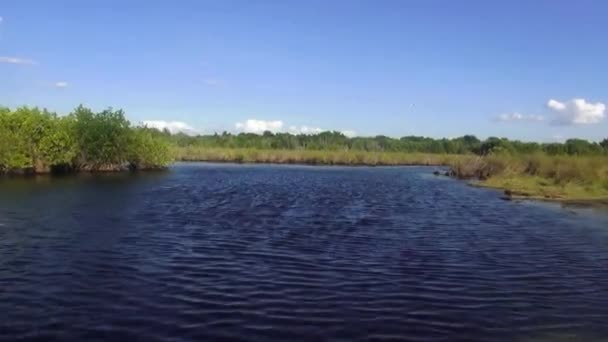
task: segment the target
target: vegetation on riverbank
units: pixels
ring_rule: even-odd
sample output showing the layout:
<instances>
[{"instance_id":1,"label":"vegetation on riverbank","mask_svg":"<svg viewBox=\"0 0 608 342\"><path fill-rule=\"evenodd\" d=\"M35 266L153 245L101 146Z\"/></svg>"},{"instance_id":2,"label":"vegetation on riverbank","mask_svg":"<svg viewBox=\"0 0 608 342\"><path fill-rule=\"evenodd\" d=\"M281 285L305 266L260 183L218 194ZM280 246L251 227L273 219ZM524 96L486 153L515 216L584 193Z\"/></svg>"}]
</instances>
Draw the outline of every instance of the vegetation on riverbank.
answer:
<instances>
[{"instance_id":1,"label":"vegetation on riverbank","mask_svg":"<svg viewBox=\"0 0 608 342\"><path fill-rule=\"evenodd\" d=\"M177 160L188 161L204 161L223 162L308 164L319 165L365 165L369 166L392 165L420 165L447 166L451 170L448 174L455 177L475 181L475 185L504 189L511 197L538 198L556 200L591 200L608 198L608 156L549 156L545 154L516 155L496 154L484 156L387 152L335 151L303 151L281 150L231 149L203 149L187 147L175 149Z\"/></svg>"},{"instance_id":2,"label":"vegetation on riverbank","mask_svg":"<svg viewBox=\"0 0 608 342\"><path fill-rule=\"evenodd\" d=\"M423 165L448 166L455 162L460 155L390 152L374 152L343 150L282 150L231 148L204 148L189 146L187 147L175 147L174 151L177 161L199 161L222 162L253 163L303 164L318 165L343 165L366 166Z\"/></svg>"},{"instance_id":3,"label":"vegetation on riverbank","mask_svg":"<svg viewBox=\"0 0 608 342\"><path fill-rule=\"evenodd\" d=\"M450 175L460 178L474 180L477 185L505 189L510 196L561 200L566 199L595 199L608 198L608 138L599 143L578 139L570 139L563 143L546 143L524 142L492 137L482 141L471 135L450 139L438 139L410 136L397 139L384 136L350 138L339 132L324 132L317 134L264 133L259 135L250 133L201 135L174 134L131 124L122 111L109 109L96 113L80 105L68 115L61 116L43 109L23 107L12 110L0 107L0 173L42 173L56 171L109 171L163 168L174 160L252 163L276 163L334 165L429 165L450 167Z\"/></svg>"},{"instance_id":4,"label":"vegetation on riverbank","mask_svg":"<svg viewBox=\"0 0 608 342\"><path fill-rule=\"evenodd\" d=\"M12 110L0 107L0 173L16 173L21 174L76 171L114 171L130 169L148 169L165 167L173 160L169 141L164 134L156 130L132 126L121 111L109 109L96 113L80 105L69 115L61 116L43 109L23 107Z\"/></svg>"},{"instance_id":5,"label":"vegetation on riverbank","mask_svg":"<svg viewBox=\"0 0 608 342\"><path fill-rule=\"evenodd\" d=\"M452 154L465 154L484 155L500 153L505 154L534 154L541 153L553 156L562 155L604 155L608 153L608 138L600 143L579 139L570 139L562 143L547 143L525 142L503 138L491 137L483 141L472 135L465 135L461 137L449 139L444 138L438 139L416 136L407 136L399 138L393 138L380 135L371 137L348 137L339 132L323 132L316 134L298 134L265 132L261 134L246 133L234 134L226 132L219 134L190 136L185 134L171 134L164 132L177 147L197 149L244 149L267 150L322 151L398 152L403 153Z\"/></svg>"},{"instance_id":6,"label":"vegetation on riverbank","mask_svg":"<svg viewBox=\"0 0 608 342\"><path fill-rule=\"evenodd\" d=\"M549 156L545 154L514 155L502 154L492 154L485 156L464 156L452 165L452 174L458 178L478 180L475 184L493 188L504 189L507 195L514 198L526 198L552 200L608 200L608 156Z\"/></svg>"}]
</instances>

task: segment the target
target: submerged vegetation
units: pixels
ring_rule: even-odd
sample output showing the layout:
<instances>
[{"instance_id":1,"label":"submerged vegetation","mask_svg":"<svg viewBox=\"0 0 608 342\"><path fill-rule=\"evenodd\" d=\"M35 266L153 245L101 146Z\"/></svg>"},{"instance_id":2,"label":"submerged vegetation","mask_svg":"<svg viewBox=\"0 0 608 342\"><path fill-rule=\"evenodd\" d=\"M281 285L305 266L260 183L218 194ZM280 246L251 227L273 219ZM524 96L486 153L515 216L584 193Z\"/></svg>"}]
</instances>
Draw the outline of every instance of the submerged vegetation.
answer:
<instances>
[{"instance_id":1,"label":"submerged vegetation","mask_svg":"<svg viewBox=\"0 0 608 342\"><path fill-rule=\"evenodd\" d=\"M131 124L121 110L107 109L96 113L86 107L80 106L67 115L61 116L43 109L23 107L12 110L0 107L0 173L42 173L56 171L109 171L163 168L173 161L202 161L256 163L280 163L334 165L433 165L450 167L449 174L459 178L476 180L478 185L506 189L510 196L553 199L591 199L608 198L608 138L599 143L578 139L570 139L563 143L541 143L514 141L503 138L491 137L483 141L472 135L451 139L437 139L413 136L394 138L383 136L350 138L339 132L323 132L315 135L265 132L261 135L249 133L232 134L227 132L220 134L191 136L182 133L174 134Z\"/></svg>"},{"instance_id":2,"label":"submerged vegetation","mask_svg":"<svg viewBox=\"0 0 608 342\"><path fill-rule=\"evenodd\" d=\"M80 105L71 113L65 116L60 116L44 109L21 107L12 111L6 108L0 108L0 173L45 173L55 171L115 171L129 169L145 169L166 167L173 159L168 139L161 132L143 127L133 127L125 117L123 111L109 109L96 113Z\"/></svg>"}]
</instances>

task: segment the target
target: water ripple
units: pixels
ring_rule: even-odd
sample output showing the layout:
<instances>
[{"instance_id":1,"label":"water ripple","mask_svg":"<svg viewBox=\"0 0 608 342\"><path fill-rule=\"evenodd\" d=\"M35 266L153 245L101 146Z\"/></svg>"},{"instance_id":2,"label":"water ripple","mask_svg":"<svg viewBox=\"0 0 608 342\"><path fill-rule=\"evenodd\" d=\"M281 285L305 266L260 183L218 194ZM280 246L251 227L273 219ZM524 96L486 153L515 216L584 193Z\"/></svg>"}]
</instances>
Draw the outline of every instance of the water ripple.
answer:
<instances>
[{"instance_id":1,"label":"water ripple","mask_svg":"<svg viewBox=\"0 0 608 342\"><path fill-rule=\"evenodd\" d=\"M430 177L426 168L336 168L183 164L166 174L116 177L104 182L96 178L63 178L40 184L8 180L0 182L0 340L241 340L264 341L304 340L369 341L537 341L562 340L601 341L608 333L608 222L605 217L584 215L554 208L501 201L493 191L467 187L463 183Z\"/></svg>"}]
</instances>

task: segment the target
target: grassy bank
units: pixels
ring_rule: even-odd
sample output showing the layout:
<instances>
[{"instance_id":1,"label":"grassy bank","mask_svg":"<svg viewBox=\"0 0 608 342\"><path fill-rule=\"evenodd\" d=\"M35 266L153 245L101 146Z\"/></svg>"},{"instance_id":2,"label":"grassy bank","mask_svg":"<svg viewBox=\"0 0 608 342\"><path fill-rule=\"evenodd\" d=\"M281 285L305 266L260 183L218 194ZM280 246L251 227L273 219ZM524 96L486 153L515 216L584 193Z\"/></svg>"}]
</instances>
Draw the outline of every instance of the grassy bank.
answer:
<instances>
[{"instance_id":1,"label":"grassy bank","mask_svg":"<svg viewBox=\"0 0 608 342\"><path fill-rule=\"evenodd\" d=\"M39 108L20 107L13 110L0 106L0 174L34 174L54 172L93 172L154 169L165 168L172 160L250 163L279 163L290 164L376 166L409 165L447 166L451 168L450 174L455 177L474 180L476 185L504 189L510 196L556 200L596 200L608 198L608 138L599 143L578 139L569 139L565 143L539 144L491 137L482 141L471 135L450 139L439 139L411 136L396 139L384 136L350 138L338 132L323 132L316 134L297 134L264 132L260 135L251 133L200 135L193 136L148 128L140 124L133 125L127 120L123 111L109 108L98 113L79 105L70 114L62 115Z\"/></svg>"},{"instance_id":2,"label":"grassy bank","mask_svg":"<svg viewBox=\"0 0 608 342\"><path fill-rule=\"evenodd\" d=\"M550 156L543 154L521 155L503 155L498 154L483 157L469 156L460 158L452 167L455 177L480 180L474 184L493 188L504 189L509 196L516 198L527 198L549 200L602 201L608 200L608 156Z\"/></svg>"},{"instance_id":3,"label":"grassy bank","mask_svg":"<svg viewBox=\"0 0 608 342\"><path fill-rule=\"evenodd\" d=\"M395 165L424 165L447 166L454 164L461 156L457 155L412 153L388 152L342 151L293 150L271 150L249 149L209 148L189 147L176 147L174 151L177 161L199 161L222 162L253 163L305 164L316 165L388 166Z\"/></svg>"}]
</instances>

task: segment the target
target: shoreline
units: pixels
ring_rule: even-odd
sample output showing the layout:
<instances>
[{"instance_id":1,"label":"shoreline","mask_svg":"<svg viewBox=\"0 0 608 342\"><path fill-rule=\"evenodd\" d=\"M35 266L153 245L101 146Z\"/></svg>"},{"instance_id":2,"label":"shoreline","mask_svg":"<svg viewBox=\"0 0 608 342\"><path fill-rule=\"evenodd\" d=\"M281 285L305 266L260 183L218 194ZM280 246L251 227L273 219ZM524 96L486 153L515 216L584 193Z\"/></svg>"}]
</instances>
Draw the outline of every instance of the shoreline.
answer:
<instances>
[{"instance_id":1,"label":"shoreline","mask_svg":"<svg viewBox=\"0 0 608 342\"><path fill-rule=\"evenodd\" d=\"M380 154L374 155L366 153L367 157L373 156L376 158L360 159L348 152L337 151L330 155L335 158L315 158L316 154L312 152L304 158L279 158L284 155L268 153L260 153L257 159L243 158L236 154L215 158L208 156L202 158L182 156L175 159L174 163L208 163L246 165L279 165L341 167L418 167L442 168L440 170L430 170L430 174L440 177L446 177L466 182L469 186L498 190L503 192L501 198L508 200L524 200L560 203L567 205L594 206L608 207L608 195L592 196L585 196L585 191L579 191L580 195L568 195L563 188L556 185L541 186L531 189L507 184L518 180L524 184L534 181L533 177L519 175L513 178L504 179L499 176L463 173L459 166L462 161L472 156L455 155L401 154L401 158L389 159L382 158ZM56 176L86 174L116 174L146 172L158 172L167 170L171 167L130 167L126 165L116 165L110 166L95 168L85 167L74 169L46 170L40 173L32 169L0 172L0 178L26 178L40 176Z\"/></svg>"},{"instance_id":2,"label":"shoreline","mask_svg":"<svg viewBox=\"0 0 608 342\"><path fill-rule=\"evenodd\" d=\"M411 166L434 167L449 167L449 164L437 163L421 163L415 162L407 163L409 162L399 163L385 163L381 162L375 163L367 163L363 162L359 163L339 162L295 161L267 161L269 160L261 161L239 160L215 159L180 159L175 161L177 163L210 163L225 164L248 165L277 165L322 166L335 166L358 167L396 167Z\"/></svg>"},{"instance_id":3,"label":"shoreline","mask_svg":"<svg viewBox=\"0 0 608 342\"><path fill-rule=\"evenodd\" d=\"M568 205L595 206L608 207L608 196L588 197L583 197L551 196L539 194L521 190L516 190L505 187L486 184L480 180L468 181L468 186L502 191L503 195L501 198L505 200L511 201L524 200L557 203Z\"/></svg>"},{"instance_id":4,"label":"shoreline","mask_svg":"<svg viewBox=\"0 0 608 342\"><path fill-rule=\"evenodd\" d=\"M220 159L207 159L203 160L197 159L186 159L184 158L175 162L188 163L210 163L244 165L289 165L312 166L324 166L328 167L335 166L358 167L405 167L409 166L416 167L439 167L444 168L443 172L436 170L429 172L437 177L446 177L465 182L469 185L475 187L498 190L502 192L502 198L506 200L526 200L559 203L570 205L595 206L608 206L608 196L588 197L550 196L523 190L518 190L505 186L498 186L485 183L487 181L476 177L459 177L454 166L444 163L423 163L419 162L389 163L385 164L379 163L372 164L368 163L316 163L301 161L252 161Z\"/></svg>"},{"instance_id":5,"label":"shoreline","mask_svg":"<svg viewBox=\"0 0 608 342\"><path fill-rule=\"evenodd\" d=\"M37 171L33 169L7 170L0 170L0 178L24 178L40 176L58 176L84 174L120 174L127 173L150 172L157 172L169 170L169 166L157 167L159 166L149 167L119 167L92 169L93 168L65 169L57 169L59 170L46 169L42 171Z\"/></svg>"}]
</instances>

